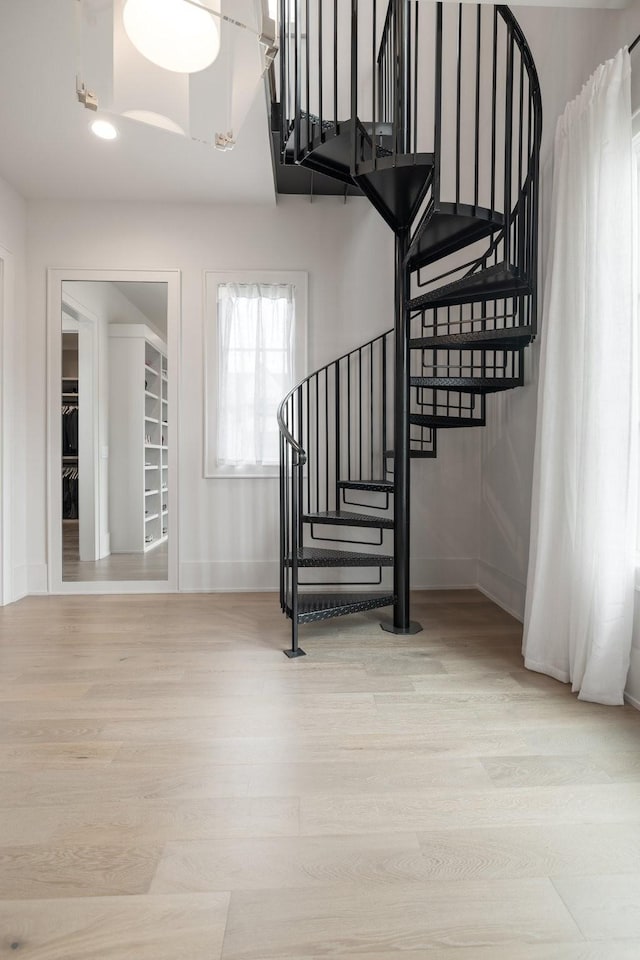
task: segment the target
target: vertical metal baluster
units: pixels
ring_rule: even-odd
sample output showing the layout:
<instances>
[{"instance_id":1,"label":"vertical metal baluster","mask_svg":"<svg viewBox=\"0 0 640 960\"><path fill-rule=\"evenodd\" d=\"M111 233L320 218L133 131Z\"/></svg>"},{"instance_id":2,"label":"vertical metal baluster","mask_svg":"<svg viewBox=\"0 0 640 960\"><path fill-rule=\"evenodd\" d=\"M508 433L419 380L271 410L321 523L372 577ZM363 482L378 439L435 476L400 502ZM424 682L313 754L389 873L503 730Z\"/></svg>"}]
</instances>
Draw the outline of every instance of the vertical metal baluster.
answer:
<instances>
[{"instance_id":1,"label":"vertical metal baluster","mask_svg":"<svg viewBox=\"0 0 640 960\"><path fill-rule=\"evenodd\" d=\"M382 477L384 477L386 465L387 443L387 353L386 349L387 345L387 334L382 338L382 398L382 445L383 467Z\"/></svg>"},{"instance_id":2,"label":"vertical metal baluster","mask_svg":"<svg viewBox=\"0 0 640 960\"><path fill-rule=\"evenodd\" d=\"M420 7L418 2L414 2L414 9L415 13L414 20L414 55L413 59L414 65L414 81L412 85L413 93L413 150L416 155L418 151L418 98L420 86L419 81L419 11Z\"/></svg>"},{"instance_id":3,"label":"vertical metal baluster","mask_svg":"<svg viewBox=\"0 0 640 960\"><path fill-rule=\"evenodd\" d=\"M301 109L301 77L300 73L301 69L300 58L301 31L300 24L300 6L301 0L295 0L296 14L294 27L295 39L294 60L295 58L294 92L295 121L294 132L294 157L296 162L299 162L301 158L300 123Z\"/></svg>"},{"instance_id":4,"label":"vertical metal baluster","mask_svg":"<svg viewBox=\"0 0 640 960\"><path fill-rule=\"evenodd\" d=\"M329 392L328 367L325 367L325 409L324 413L325 441L325 510L329 510Z\"/></svg>"},{"instance_id":5,"label":"vertical metal baluster","mask_svg":"<svg viewBox=\"0 0 640 960\"><path fill-rule=\"evenodd\" d=\"M491 202L490 204L492 217L495 211L496 163L496 119L497 97L497 46L498 16L497 7L494 7L493 16L493 45L492 54L493 60L492 67L493 71L492 76L492 116L491 163Z\"/></svg>"},{"instance_id":6,"label":"vertical metal baluster","mask_svg":"<svg viewBox=\"0 0 640 960\"><path fill-rule=\"evenodd\" d=\"M481 67L482 33L482 7L478 3L476 18L476 77L475 100L475 152L474 175L474 203L477 207L479 203L479 177L480 155L480 89Z\"/></svg>"},{"instance_id":7,"label":"vertical metal baluster","mask_svg":"<svg viewBox=\"0 0 640 960\"><path fill-rule=\"evenodd\" d=\"M370 422L369 426L370 462L370 478L374 479L374 407L373 384L373 354L374 348L373 343L369 346L370 362L370 370L369 374L370 378L369 384L370 402Z\"/></svg>"},{"instance_id":8,"label":"vertical metal baluster","mask_svg":"<svg viewBox=\"0 0 640 960\"><path fill-rule=\"evenodd\" d=\"M334 0L334 36L333 40L334 58L334 122L335 132L337 132L338 122L338 5L337 0Z\"/></svg>"},{"instance_id":9,"label":"vertical metal baluster","mask_svg":"<svg viewBox=\"0 0 640 960\"><path fill-rule=\"evenodd\" d=\"M523 198L524 185L523 180L523 161L524 107L524 61L520 51L519 94L518 150L518 182L517 187L518 193L517 216L517 249L516 260L519 273L526 275L526 269L524 247L524 221ZM528 191L528 185L524 197Z\"/></svg>"},{"instance_id":10,"label":"vertical metal baluster","mask_svg":"<svg viewBox=\"0 0 640 960\"><path fill-rule=\"evenodd\" d=\"M284 536L284 530L286 519L284 507L284 474L285 466L284 457L285 453L284 438L282 433L279 434L279 555L280 559L279 580L281 610L285 608L285 575L284 571L285 567Z\"/></svg>"},{"instance_id":11,"label":"vertical metal baluster","mask_svg":"<svg viewBox=\"0 0 640 960\"><path fill-rule=\"evenodd\" d=\"M403 109L406 126L403 145L403 153L409 154L411 150L412 132L412 114L413 87L411 82L412 70L412 54L411 31L412 26L411 7L411 0L406 0L404 15L405 20L404 27L404 44L403 55L405 60L404 64L403 83L405 101Z\"/></svg>"},{"instance_id":12,"label":"vertical metal baluster","mask_svg":"<svg viewBox=\"0 0 640 960\"><path fill-rule=\"evenodd\" d=\"M351 413L351 355L347 355L347 447L348 469L348 479L351 480L352 476L352 451L351 428L351 422L352 418Z\"/></svg>"},{"instance_id":13,"label":"vertical metal baluster","mask_svg":"<svg viewBox=\"0 0 640 960\"><path fill-rule=\"evenodd\" d=\"M306 443L303 445L305 450L310 450L310 401L309 394L310 378L307 378L306 383ZM311 485L311 472L307 461L306 478L307 476L307 508L309 512L313 512L312 508Z\"/></svg>"},{"instance_id":14,"label":"vertical metal baluster","mask_svg":"<svg viewBox=\"0 0 640 960\"><path fill-rule=\"evenodd\" d=\"M306 29L305 48L306 54L305 58L306 78L306 100L307 122L306 152L309 152L313 141L311 118L310 85L310 40L311 34L309 10L309 0L306 0Z\"/></svg>"},{"instance_id":15,"label":"vertical metal baluster","mask_svg":"<svg viewBox=\"0 0 640 960\"><path fill-rule=\"evenodd\" d=\"M363 443L362 428L362 348L358 348L358 427L359 449L359 479L363 479L362 464Z\"/></svg>"},{"instance_id":16,"label":"vertical metal baluster","mask_svg":"<svg viewBox=\"0 0 640 960\"><path fill-rule=\"evenodd\" d=\"M323 120L323 4L324 0L318 0L318 82L319 114L320 140L323 144L326 138L325 135Z\"/></svg>"},{"instance_id":17,"label":"vertical metal baluster","mask_svg":"<svg viewBox=\"0 0 640 960\"><path fill-rule=\"evenodd\" d=\"M320 511L320 494L319 471L319 382L319 376L317 372L314 374L315 386L315 459L316 481L315 493L316 511Z\"/></svg>"},{"instance_id":18,"label":"vertical metal baluster","mask_svg":"<svg viewBox=\"0 0 640 960\"><path fill-rule=\"evenodd\" d=\"M433 197L435 210L439 209L440 189L441 148L442 126L442 44L443 18L442 1L436 4L436 36L435 69L434 144Z\"/></svg>"},{"instance_id":19,"label":"vertical metal baluster","mask_svg":"<svg viewBox=\"0 0 640 960\"><path fill-rule=\"evenodd\" d=\"M351 144L352 153L350 162L352 175L357 172L358 164L357 152L358 148L358 0L352 0L351 15L351 130L352 139Z\"/></svg>"},{"instance_id":20,"label":"vertical metal baluster","mask_svg":"<svg viewBox=\"0 0 640 960\"><path fill-rule=\"evenodd\" d=\"M288 51L285 39L285 19L287 12L288 0L281 5L280 11L281 15L279 27L280 49L280 61L279 65L280 79L280 146L281 162L283 161L288 137L288 85L287 78L288 56Z\"/></svg>"},{"instance_id":21,"label":"vertical metal baluster","mask_svg":"<svg viewBox=\"0 0 640 960\"><path fill-rule=\"evenodd\" d=\"M303 474L302 467L299 461L298 455L295 456L298 462L296 482L297 480L297 514L298 536L298 544L301 548L303 544L303 526L302 513L303 491ZM302 434L303 414L302 410L303 396L301 387L296 390L297 418L297 424L298 428L295 435L298 443L301 447Z\"/></svg>"},{"instance_id":22,"label":"vertical metal baluster","mask_svg":"<svg viewBox=\"0 0 640 960\"><path fill-rule=\"evenodd\" d=\"M461 157L461 91L462 69L462 5L461 2L458 6L457 56L456 106L456 186L456 204L460 202Z\"/></svg>"},{"instance_id":23,"label":"vertical metal baluster","mask_svg":"<svg viewBox=\"0 0 640 960\"><path fill-rule=\"evenodd\" d=\"M511 236L513 227L511 221L511 206L513 163L512 149L513 127L513 53L514 43L512 31L507 29L506 73L505 108L505 143L504 196L505 240L504 259L506 264L510 265L511 255Z\"/></svg>"},{"instance_id":24,"label":"vertical metal baluster","mask_svg":"<svg viewBox=\"0 0 640 960\"><path fill-rule=\"evenodd\" d=\"M335 466L335 507L338 511L340 507L340 501L337 484L341 478L341 424L340 385L340 360L334 364L335 370L335 443L336 447Z\"/></svg>"},{"instance_id":25,"label":"vertical metal baluster","mask_svg":"<svg viewBox=\"0 0 640 960\"><path fill-rule=\"evenodd\" d=\"M377 14L377 5L376 0L373 0L372 21L372 128L371 135L374 169L377 169L377 156L376 133L377 129L376 124L376 81L377 77L376 64L376 36Z\"/></svg>"}]
</instances>

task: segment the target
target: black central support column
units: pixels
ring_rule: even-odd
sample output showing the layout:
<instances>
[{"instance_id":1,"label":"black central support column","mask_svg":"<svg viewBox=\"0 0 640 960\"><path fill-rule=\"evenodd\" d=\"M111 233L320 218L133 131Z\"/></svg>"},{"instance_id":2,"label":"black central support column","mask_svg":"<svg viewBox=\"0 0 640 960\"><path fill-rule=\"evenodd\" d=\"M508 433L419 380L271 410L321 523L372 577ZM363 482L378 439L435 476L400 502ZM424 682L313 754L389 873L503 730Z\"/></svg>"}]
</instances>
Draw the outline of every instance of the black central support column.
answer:
<instances>
[{"instance_id":1,"label":"black central support column","mask_svg":"<svg viewBox=\"0 0 640 960\"><path fill-rule=\"evenodd\" d=\"M396 232L395 251L395 345L394 420L394 586L395 604L392 624L381 624L384 630L398 634L413 634L422 631L421 625L410 620L410 426L409 422L410 404L409 381L410 372L409 353L409 327L406 307L409 294L409 273L405 263L409 240L409 228L404 228Z\"/></svg>"}]
</instances>

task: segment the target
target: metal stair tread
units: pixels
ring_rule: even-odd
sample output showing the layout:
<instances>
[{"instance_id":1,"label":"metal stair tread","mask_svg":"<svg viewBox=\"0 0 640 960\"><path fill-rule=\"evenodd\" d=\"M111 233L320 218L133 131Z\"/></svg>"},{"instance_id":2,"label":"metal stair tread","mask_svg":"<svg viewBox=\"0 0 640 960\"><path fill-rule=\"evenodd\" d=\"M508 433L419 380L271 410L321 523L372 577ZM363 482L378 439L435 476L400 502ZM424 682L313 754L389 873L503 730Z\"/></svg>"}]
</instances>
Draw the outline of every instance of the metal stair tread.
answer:
<instances>
[{"instance_id":1,"label":"metal stair tread","mask_svg":"<svg viewBox=\"0 0 640 960\"><path fill-rule=\"evenodd\" d=\"M410 349L520 349L528 345L534 337L533 327L529 325L499 329L493 330L478 330L438 334L430 336L411 339L409 343Z\"/></svg>"},{"instance_id":2,"label":"metal stair tread","mask_svg":"<svg viewBox=\"0 0 640 960\"><path fill-rule=\"evenodd\" d=\"M337 483L338 488L345 489L352 489L376 492L387 492L392 493L394 489L394 485L392 481L380 479L381 480L339 480Z\"/></svg>"},{"instance_id":3,"label":"metal stair tread","mask_svg":"<svg viewBox=\"0 0 640 960\"><path fill-rule=\"evenodd\" d=\"M323 620L391 605L396 601L393 593L381 592L321 593L302 593L298 593L298 622L303 623ZM292 609L291 596L287 595L285 602L285 608L287 616L292 617Z\"/></svg>"},{"instance_id":4,"label":"metal stair tread","mask_svg":"<svg viewBox=\"0 0 640 960\"><path fill-rule=\"evenodd\" d=\"M476 205L457 202L441 202L439 208L431 214L412 239L407 259L410 270L414 270L436 261L497 232L504 226L504 216L497 211Z\"/></svg>"},{"instance_id":5,"label":"metal stair tread","mask_svg":"<svg viewBox=\"0 0 640 960\"><path fill-rule=\"evenodd\" d=\"M416 448L410 448L410 458L415 459L429 459L437 457L437 451L434 449L427 449L427 450ZM385 451L385 459L395 459L395 454L393 450ZM415 440L415 442L420 442L419 440Z\"/></svg>"},{"instance_id":6,"label":"metal stair tread","mask_svg":"<svg viewBox=\"0 0 640 960\"><path fill-rule=\"evenodd\" d=\"M411 311L497 299L507 299L518 296L523 296L531 292L530 284L525 279L518 277L514 269L507 264L501 263L466 276L409 300L407 304L407 310Z\"/></svg>"},{"instance_id":7,"label":"metal stair tread","mask_svg":"<svg viewBox=\"0 0 640 960\"><path fill-rule=\"evenodd\" d=\"M325 511L316 513L306 514L303 515L303 522L341 525L359 527L368 527L389 529L393 529L393 519L386 517L379 517L348 511Z\"/></svg>"},{"instance_id":8,"label":"metal stair tread","mask_svg":"<svg viewBox=\"0 0 640 960\"><path fill-rule=\"evenodd\" d=\"M504 391L521 386L522 382L520 378L499 377L459 377L418 376L409 378L411 387L428 388L475 393L488 393Z\"/></svg>"},{"instance_id":9,"label":"metal stair tread","mask_svg":"<svg viewBox=\"0 0 640 960\"><path fill-rule=\"evenodd\" d=\"M377 567L393 565L393 556L322 548L310 547L298 547L297 556L298 567L327 567L350 566L362 566ZM290 554L285 561L288 566L292 566L292 557Z\"/></svg>"},{"instance_id":10,"label":"metal stair tread","mask_svg":"<svg viewBox=\"0 0 640 960\"><path fill-rule=\"evenodd\" d=\"M419 426L424 426L448 428L476 427L485 426L485 418L475 418L467 416L458 416L431 414L410 414L409 419L412 424Z\"/></svg>"}]
</instances>

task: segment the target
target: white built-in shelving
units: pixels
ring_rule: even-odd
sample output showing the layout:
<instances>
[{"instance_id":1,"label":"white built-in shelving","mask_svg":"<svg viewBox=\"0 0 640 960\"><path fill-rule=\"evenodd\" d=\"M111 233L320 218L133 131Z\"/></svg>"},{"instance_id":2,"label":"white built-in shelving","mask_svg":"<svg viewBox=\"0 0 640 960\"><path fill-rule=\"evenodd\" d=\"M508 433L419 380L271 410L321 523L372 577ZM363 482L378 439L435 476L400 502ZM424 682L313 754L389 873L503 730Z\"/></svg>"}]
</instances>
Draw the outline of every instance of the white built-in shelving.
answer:
<instances>
[{"instance_id":1,"label":"white built-in shelving","mask_svg":"<svg viewBox=\"0 0 640 960\"><path fill-rule=\"evenodd\" d=\"M110 439L112 474L118 480L110 486L111 552L147 552L168 539L168 374L165 343L145 325L113 324L110 329L110 400L113 426Z\"/></svg>"}]
</instances>

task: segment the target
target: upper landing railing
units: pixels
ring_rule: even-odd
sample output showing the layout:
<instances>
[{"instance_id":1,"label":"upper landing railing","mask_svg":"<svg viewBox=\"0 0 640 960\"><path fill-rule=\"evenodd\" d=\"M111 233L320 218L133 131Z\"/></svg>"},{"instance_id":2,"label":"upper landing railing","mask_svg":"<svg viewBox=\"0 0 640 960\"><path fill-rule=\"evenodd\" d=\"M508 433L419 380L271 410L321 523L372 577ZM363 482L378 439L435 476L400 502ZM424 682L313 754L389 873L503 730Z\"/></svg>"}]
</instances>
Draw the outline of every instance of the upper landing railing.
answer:
<instances>
[{"instance_id":1,"label":"upper landing railing","mask_svg":"<svg viewBox=\"0 0 640 960\"><path fill-rule=\"evenodd\" d=\"M278 94L281 105L281 145L288 161L300 162L321 145L351 128L348 165L351 175L391 158L432 154L434 167L429 200L436 210L440 202L464 204L509 220L512 229L505 231L505 260L531 270L533 251L538 156L542 122L540 91L535 65L523 33L508 7L479 4L432 3L427 0L351 0L281 0Z\"/></svg>"}]
</instances>

